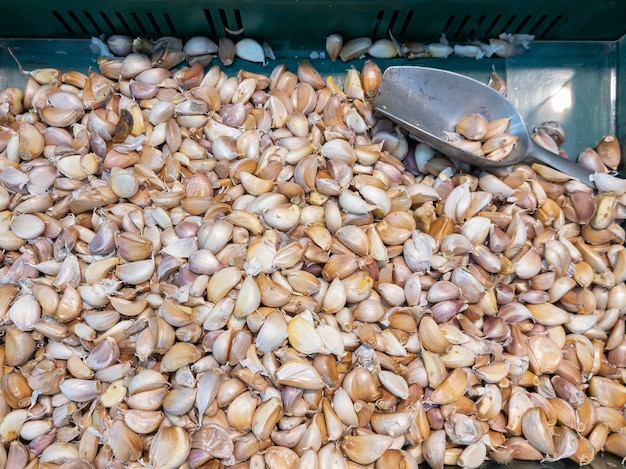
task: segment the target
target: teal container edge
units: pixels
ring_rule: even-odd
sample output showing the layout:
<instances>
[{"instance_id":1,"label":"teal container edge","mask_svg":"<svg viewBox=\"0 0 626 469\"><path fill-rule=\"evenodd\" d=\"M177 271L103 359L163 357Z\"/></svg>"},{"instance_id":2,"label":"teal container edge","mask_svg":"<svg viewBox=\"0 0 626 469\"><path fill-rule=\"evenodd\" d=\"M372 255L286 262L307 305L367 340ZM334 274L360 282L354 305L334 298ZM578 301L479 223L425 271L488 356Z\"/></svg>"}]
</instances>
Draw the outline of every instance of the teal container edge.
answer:
<instances>
[{"instance_id":1,"label":"teal container edge","mask_svg":"<svg viewBox=\"0 0 626 469\"><path fill-rule=\"evenodd\" d=\"M539 40L617 40L626 34L626 3L622 0L554 0L499 1L476 0L390 0L386 1L322 0L220 0L214 1L182 0L175 2L160 0L114 0L106 2L87 0L42 1L38 0L0 0L0 36L28 38L80 38L114 34L145 35L155 37L166 35L189 37L195 35L261 38L277 48L291 49L314 48L328 34L338 31L350 36L385 37L391 31L399 40L435 41L444 33L450 41L460 42L489 39L503 33L533 34Z\"/></svg>"}]
</instances>

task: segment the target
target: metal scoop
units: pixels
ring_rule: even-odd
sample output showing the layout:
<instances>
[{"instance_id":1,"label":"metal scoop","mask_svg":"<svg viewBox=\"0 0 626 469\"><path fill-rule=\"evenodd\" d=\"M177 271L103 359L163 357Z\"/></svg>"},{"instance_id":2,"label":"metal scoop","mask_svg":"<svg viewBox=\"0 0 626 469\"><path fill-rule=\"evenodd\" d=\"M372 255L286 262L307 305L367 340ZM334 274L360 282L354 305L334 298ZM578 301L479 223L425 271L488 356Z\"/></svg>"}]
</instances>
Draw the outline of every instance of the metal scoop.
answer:
<instances>
[{"instance_id":1,"label":"metal scoop","mask_svg":"<svg viewBox=\"0 0 626 469\"><path fill-rule=\"evenodd\" d=\"M374 104L377 111L409 131L420 141L424 142L448 157L478 167L493 167L508 166L519 162L527 158L533 158L578 180L591 187L596 187L589 178L593 172L576 163L549 151L538 145L531 139L523 120L508 100L498 92L488 86L468 77L450 71L414 66L393 66L386 69ZM471 113L479 113L489 120L504 117L510 117L508 132L518 137L517 144L508 156L497 162L473 154L448 142L444 132L454 132L457 122L464 116Z\"/></svg>"}]
</instances>

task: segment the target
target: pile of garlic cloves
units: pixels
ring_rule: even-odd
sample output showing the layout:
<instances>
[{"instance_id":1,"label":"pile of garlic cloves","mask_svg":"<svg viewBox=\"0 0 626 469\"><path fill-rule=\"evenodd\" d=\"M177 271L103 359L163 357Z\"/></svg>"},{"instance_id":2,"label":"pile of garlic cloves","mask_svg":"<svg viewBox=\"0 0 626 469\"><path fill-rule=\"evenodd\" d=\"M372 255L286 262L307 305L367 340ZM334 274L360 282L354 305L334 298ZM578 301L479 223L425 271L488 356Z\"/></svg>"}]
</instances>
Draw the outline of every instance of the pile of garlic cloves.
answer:
<instances>
[{"instance_id":1,"label":"pile of garlic cloves","mask_svg":"<svg viewBox=\"0 0 626 469\"><path fill-rule=\"evenodd\" d=\"M322 76L308 60L292 71L279 64L266 75L242 70L232 77L215 64L206 70L201 61L175 69L138 52L121 58L102 58L99 72L42 70L31 72L24 89L8 88L0 92L0 319L1 323L0 466L15 468L381 468L455 465L473 469L489 459L503 465L515 459L590 462L603 450L626 458L626 261L625 232L620 223L626 216L626 182L603 173L595 175L598 191L538 163L481 172L457 165L373 113L372 104L382 73L373 61L341 77Z\"/></svg>"}]
</instances>

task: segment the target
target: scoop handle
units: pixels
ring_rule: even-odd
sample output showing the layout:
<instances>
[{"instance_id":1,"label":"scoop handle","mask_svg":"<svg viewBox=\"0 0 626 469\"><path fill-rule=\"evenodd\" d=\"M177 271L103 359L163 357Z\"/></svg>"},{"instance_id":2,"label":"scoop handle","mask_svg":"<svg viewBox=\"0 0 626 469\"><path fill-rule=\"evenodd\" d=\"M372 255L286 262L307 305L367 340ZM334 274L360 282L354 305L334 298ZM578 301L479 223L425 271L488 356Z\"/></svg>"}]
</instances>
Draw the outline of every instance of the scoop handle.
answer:
<instances>
[{"instance_id":1,"label":"scoop handle","mask_svg":"<svg viewBox=\"0 0 626 469\"><path fill-rule=\"evenodd\" d=\"M594 189L596 188L595 184L590 179L590 177L594 172L575 162L547 150L531 141L528 155L547 165L572 177L577 179L581 182Z\"/></svg>"}]
</instances>

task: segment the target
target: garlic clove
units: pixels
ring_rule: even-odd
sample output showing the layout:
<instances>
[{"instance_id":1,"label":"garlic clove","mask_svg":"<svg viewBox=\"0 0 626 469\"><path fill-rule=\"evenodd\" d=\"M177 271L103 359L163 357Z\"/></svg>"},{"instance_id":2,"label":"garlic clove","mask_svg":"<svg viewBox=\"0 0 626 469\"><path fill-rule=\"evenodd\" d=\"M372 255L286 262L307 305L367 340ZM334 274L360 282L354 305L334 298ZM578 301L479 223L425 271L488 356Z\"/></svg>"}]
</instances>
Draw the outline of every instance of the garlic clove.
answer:
<instances>
[{"instance_id":1,"label":"garlic clove","mask_svg":"<svg viewBox=\"0 0 626 469\"><path fill-rule=\"evenodd\" d=\"M462 117L457 123L455 129L457 133L470 140L474 140L478 141L484 138L488 127L488 122L486 118L480 114L476 113L472 113ZM488 154L488 151L484 152Z\"/></svg>"}]
</instances>

